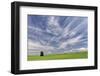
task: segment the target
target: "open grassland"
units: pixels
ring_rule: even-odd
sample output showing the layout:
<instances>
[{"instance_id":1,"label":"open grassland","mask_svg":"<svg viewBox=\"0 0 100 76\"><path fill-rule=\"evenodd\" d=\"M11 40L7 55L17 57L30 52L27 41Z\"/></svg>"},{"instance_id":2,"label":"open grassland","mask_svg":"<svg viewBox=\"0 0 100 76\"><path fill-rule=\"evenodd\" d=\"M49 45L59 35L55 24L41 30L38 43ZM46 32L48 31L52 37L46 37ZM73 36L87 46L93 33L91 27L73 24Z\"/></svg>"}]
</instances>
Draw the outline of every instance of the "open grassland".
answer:
<instances>
[{"instance_id":1,"label":"open grassland","mask_svg":"<svg viewBox=\"0 0 100 76\"><path fill-rule=\"evenodd\" d=\"M86 51L82 51L80 52L74 52L70 53L58 54L51 54L43 56L37 56L29 55L27 58L28 61L39 60L51 60L64 59L81 59L88 58L88 52Z\"/></svg>"}]
</instances>

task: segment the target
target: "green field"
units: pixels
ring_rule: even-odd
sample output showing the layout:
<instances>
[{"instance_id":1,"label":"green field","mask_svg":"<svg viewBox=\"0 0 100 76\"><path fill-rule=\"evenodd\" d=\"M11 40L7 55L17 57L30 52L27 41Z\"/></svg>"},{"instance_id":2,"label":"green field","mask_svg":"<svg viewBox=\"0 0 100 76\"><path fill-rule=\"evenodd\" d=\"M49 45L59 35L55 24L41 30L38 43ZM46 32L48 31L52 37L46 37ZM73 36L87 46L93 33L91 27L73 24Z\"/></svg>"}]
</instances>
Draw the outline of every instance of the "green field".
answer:
<instances>
[{"instance_id":1,"label":"green field","mask_svg":"<svg viewBox=\"0 0 100 76\"><path fill-rule=\"evenodd\" d=\"M27 58L28 61L39 60L51 60L64 59L81 59L88 58L88 52L86 51L82 51L84 52L77 52L71 53L57 54L51 54L44 56L35 56L29 55Z\"/></svg>"}]
</instances>

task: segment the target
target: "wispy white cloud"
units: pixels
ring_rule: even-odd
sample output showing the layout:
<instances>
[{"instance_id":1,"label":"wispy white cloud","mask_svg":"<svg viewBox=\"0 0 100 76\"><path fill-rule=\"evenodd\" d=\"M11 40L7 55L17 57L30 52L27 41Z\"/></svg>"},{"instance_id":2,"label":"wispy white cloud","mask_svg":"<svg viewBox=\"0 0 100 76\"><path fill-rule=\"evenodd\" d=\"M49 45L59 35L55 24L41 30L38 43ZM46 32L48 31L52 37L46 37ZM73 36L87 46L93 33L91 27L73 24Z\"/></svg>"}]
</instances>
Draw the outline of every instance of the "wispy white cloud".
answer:
<instances>
[{"instance_id":1,"label":"wispy white cloud","mask_svg":"<svg viewBox=\"0 0 100 76\"><path fill-rule=\"evenodd\" d=\"M69 46L77 45L78 42L79 44L81 37L82 39L82 35L80 35L74 38L69 39L65 42L63 42L61 43L59 48L66 48L66 46L67 46L71 45Z\"/></svg>"},{"instance_id":2,"label":"wispy white cloud","mask_svg":"<svg viewBox=\"0 0 100 76\"><path fill-rule=\"evenodd\" d=\"M29 49L35 49L39 50L40 49L44 50L59 51L59 50L64 51L67 49L71 50L73 49L77 49L75 48L80 45L78 44L81 44L81 47L78 47L79 48L88 48L86 47L82 47L85 45L87 45L87 25L88 21L87 23L87 18L81 17L66 17L63 22L61 26L61 22L60 24L61 19L60 16L47 16L45 17L46 16L42 17L45 21L45 23L41 21L42 22L38 23L39 21L36 23L38 24L34 23L28 26L29 31L28 36L29 37L28 46ZM44 27L44 26L47 28L43 29L40 27ZM44 19L45 18L47 19ZM35 27L36 26L38 27Z\"/></svg>"},{"instance_id":3,"label":"wispy white cloud","mask_svg":"<svg viewBox=\"0 0 100 76\"><path fill-rule=\"evenodd\" d=\"M30 39L28 39L28 49L31 50L33 49L34 52L34 49L41 51L39 50L48 50L46 51L50 50L54 50L54 47L49 46L45 45L41 45L39 42L35 42L35 43Z\"/></svg>"},{"instance_id":4,"label":"wispy white cloud","mask_svg":"<svg viewBox=\"0 0 100 76\"><path fill-rule=\"evenodd\" d=\"M81 44L83 40L80 38L84 37L84 32L80 33L82 34L78 35L76 34L80 32L79 30L83 30L84 31L83 29L84 29L82 25L84 25L86 23L86 19L85 19L81 22L79 23L81 24L79 24L74 28L70 30L70 26L71 28L75 21L76 23L78 19L79 18L74 18L70 23L70 24L67 25L64 29L61 35L57 38L55 39L58 40L59 40L64 37L69 38L64 42L62 42L58 41L60 42L59 47L60 48L66 48L64 47L71 45L69 46L77 45L77 43L81 42ZM73 36L77 35L76 37L72 38Z\"/></svg>"},{"instance_id":5,"label":"wispy white cloud","mask_svg":"<svg viewBox=\"0 0 100 76\"><path fill-rule=\"evenodd\" d=\"M62 32L62 29L59 24L59 17L51 16L49 18L48 16L47 23L47 32L49 32L57 36L58 35Z\"/></svg>"}]
</instances>

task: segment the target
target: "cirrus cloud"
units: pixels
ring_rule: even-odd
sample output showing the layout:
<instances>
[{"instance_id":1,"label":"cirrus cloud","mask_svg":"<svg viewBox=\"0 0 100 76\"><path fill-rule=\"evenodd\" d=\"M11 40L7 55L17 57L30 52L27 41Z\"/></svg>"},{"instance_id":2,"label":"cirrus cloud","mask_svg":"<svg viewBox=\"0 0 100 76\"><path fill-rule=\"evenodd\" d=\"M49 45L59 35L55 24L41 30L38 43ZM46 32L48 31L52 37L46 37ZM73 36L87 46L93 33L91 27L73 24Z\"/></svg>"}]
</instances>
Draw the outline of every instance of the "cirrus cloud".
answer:
<instances>
[{"instance_id":1,"label":"cirrus cloud","mask_svg":"<svg viewBox=\"0 0 100 76\"><path fill-rule=\"evenodd\" d=\"M87 39L88 35L87 31L88 27L88 18L86 17L70 16L51 16L43 15L45 16L39 15L29 15L28 18L28 46L29 49L34 49L38 48L38 50L41 49L50 51L55 52L61 52L68 51L74 49L87 48L88 44L87 45L88 37Z\"/></svg>"}]
</instances>

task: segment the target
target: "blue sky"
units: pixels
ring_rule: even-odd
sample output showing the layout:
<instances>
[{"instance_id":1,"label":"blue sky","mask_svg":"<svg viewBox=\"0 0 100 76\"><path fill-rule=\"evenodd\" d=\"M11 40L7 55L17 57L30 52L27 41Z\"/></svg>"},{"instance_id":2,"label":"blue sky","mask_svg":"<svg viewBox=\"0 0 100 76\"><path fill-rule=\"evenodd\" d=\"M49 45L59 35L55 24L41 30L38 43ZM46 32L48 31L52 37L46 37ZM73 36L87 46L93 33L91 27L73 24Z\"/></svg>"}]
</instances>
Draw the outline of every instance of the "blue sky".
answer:
<instances>
[{"instance_id":1,"label":"blue sky","mask_svg":"<svg viewBox=\"0 0 100 76\"><path fill-rule=\"evenodd\" d=\"M54 52L61 52L73 50L83 48L87 48L88 44L87 45L88 39L88 32L87 34L88 30L88 19L87 17L73 16L57 16L41 15L28 15L28 49L37 50L46 50Z\"/></svg>"}]
</instances>

